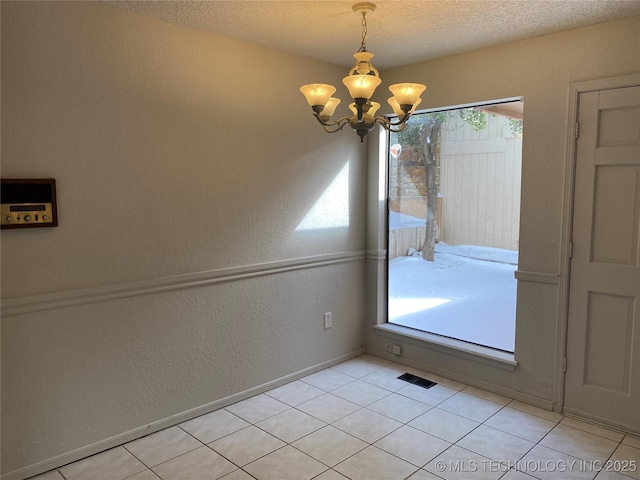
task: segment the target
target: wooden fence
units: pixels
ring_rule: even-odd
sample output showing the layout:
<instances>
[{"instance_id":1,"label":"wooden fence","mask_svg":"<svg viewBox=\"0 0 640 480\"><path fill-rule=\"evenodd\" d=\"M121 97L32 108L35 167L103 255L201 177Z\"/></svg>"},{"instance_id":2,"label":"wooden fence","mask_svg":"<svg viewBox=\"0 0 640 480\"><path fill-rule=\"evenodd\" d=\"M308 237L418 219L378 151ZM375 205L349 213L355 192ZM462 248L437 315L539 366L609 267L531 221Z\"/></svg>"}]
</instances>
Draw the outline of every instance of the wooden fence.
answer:
<instances>
[{"instance_id":1,"label":"wooden fence","mask_svg":"<svg viewBox=\"0 0 640 480\"><path fill-rule=\"evenodd\" d=\"M489 115L487 119L487 127L479 132L474 131L469 125L456 116L447 121L443 126L440 162L440 187L442 198L442 219L440 239L446 243L486 246L517 250L519 236L521 172L522 137L513 135L506 117Z\"/></svg>"},{"instance_id":2,"label":"wooden fence","mask_svg":"<svg viewBox=\"0 0 640 480\"><path fill-rule=\"evenodd\" d=\"M395 229L390 232L388 254L390 260L398 257L407 256L409 250L412 248L419 251L424 243L426 231L426 226L419 227L414 227Z\"/></svg>"}]
</instances>

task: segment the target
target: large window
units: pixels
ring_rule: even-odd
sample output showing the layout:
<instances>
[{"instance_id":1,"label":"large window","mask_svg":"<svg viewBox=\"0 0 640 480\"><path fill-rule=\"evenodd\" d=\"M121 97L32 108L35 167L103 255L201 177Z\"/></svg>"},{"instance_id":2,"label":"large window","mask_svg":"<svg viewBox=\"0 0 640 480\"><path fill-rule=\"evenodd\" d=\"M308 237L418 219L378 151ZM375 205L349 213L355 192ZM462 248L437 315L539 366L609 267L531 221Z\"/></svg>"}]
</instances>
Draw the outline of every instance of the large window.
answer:
<instances>
[{"instance_id":1,"label":"large window","mask_svg":"<svg viewBox=\"0 0 640 480\"><path fill-rule=\"evenodd\" d=\"M514 352L516 289L514 273L517 267L520 201L523 101L515 101L415 114L401 133L390 133L388 161L388 322L508 352Z\"/></svg>"}]
</instances>

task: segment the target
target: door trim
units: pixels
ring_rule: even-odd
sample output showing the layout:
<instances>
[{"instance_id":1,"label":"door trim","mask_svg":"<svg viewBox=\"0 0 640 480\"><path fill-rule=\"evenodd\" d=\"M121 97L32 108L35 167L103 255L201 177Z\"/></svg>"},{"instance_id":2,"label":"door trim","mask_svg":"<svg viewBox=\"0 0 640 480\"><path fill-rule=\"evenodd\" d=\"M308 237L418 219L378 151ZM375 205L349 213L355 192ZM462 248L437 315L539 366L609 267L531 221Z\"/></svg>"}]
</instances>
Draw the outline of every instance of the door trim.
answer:
<instances>
[{"instance_id":1,"label":"door trim","mask_svg":"<svg viewBox=\"0 0 640 480\"><path fill-rule=\"evenodd\" d=\"M565 380L565 361L567 350L567 342L570 277L570 264L569 251L573 225L575 177L577 139L575 134L578 117L578 102L580 94L594 91L628 87L640 85L640 73L573 83L569 84L568 97L568 108L566 136L565 164L562 215L562 229L560 243L561 252L560 257L560 273L558 299L558 321L556 357L556 370L554 382L554 411L562 412L564 408Z\"/></svg>"}]
</instances>

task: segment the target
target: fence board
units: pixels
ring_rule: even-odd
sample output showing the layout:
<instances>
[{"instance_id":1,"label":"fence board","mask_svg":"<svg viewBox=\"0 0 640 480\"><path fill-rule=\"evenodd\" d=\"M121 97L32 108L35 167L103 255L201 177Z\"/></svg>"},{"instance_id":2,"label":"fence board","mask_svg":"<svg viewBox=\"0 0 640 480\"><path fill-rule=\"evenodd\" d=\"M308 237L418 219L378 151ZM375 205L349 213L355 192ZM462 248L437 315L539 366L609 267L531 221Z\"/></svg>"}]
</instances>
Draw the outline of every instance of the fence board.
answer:
<instances>
[{"instance_id":1,"label":"fence board","mask_svg":"<svg viewBox=\"0 0 640 480\"><path fill-rule=\"evenodd\" d=\"M410 248L420 251L425 240L426 226L416 227L395 229L390 232L389 239L389 246L388 253L389 259L391 259L407 255Z\"/></svg>"},{"instance_id":2,"label":"fence board","mask_svg":"<svg viewBox=\"0 0 640 480\"><path fill-rule=\"evenodd\" d=\"M504 131L510 133L507 120L503 117L488 117L488 127L477 133L467 124L458 119L452 120L445 125L441 153L441 165L442 221L441 238L445 243L489 246L514 250L518 248L522 137L502 137Z\"/></svg>"}]
</instances>

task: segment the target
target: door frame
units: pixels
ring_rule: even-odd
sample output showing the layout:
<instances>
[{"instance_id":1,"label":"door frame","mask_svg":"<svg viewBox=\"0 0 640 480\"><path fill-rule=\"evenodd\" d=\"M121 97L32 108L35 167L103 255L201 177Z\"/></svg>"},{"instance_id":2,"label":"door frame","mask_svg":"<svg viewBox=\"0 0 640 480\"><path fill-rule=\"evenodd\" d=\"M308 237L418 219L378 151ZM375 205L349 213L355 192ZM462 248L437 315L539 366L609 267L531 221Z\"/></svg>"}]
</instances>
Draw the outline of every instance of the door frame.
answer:
<instances>
[{"instance_id":1,"label":"door frame","mask_svg":"<svg viewBox=\"0 0 640 480\"><path fill-rule=\"evenodd\" d=\"M564 408L567 344L571 266L570 252L573 226L575 179L576 160L577 126L580 94L595 91L627 87L640 85L640 73L627 75L573 83L569 84L565 163L562 215L562 229L560 243L560 274L558 298L558 323L556 357L556 373L554 381L554 411L562 412Z\"/></svg>"}]
</instances>

